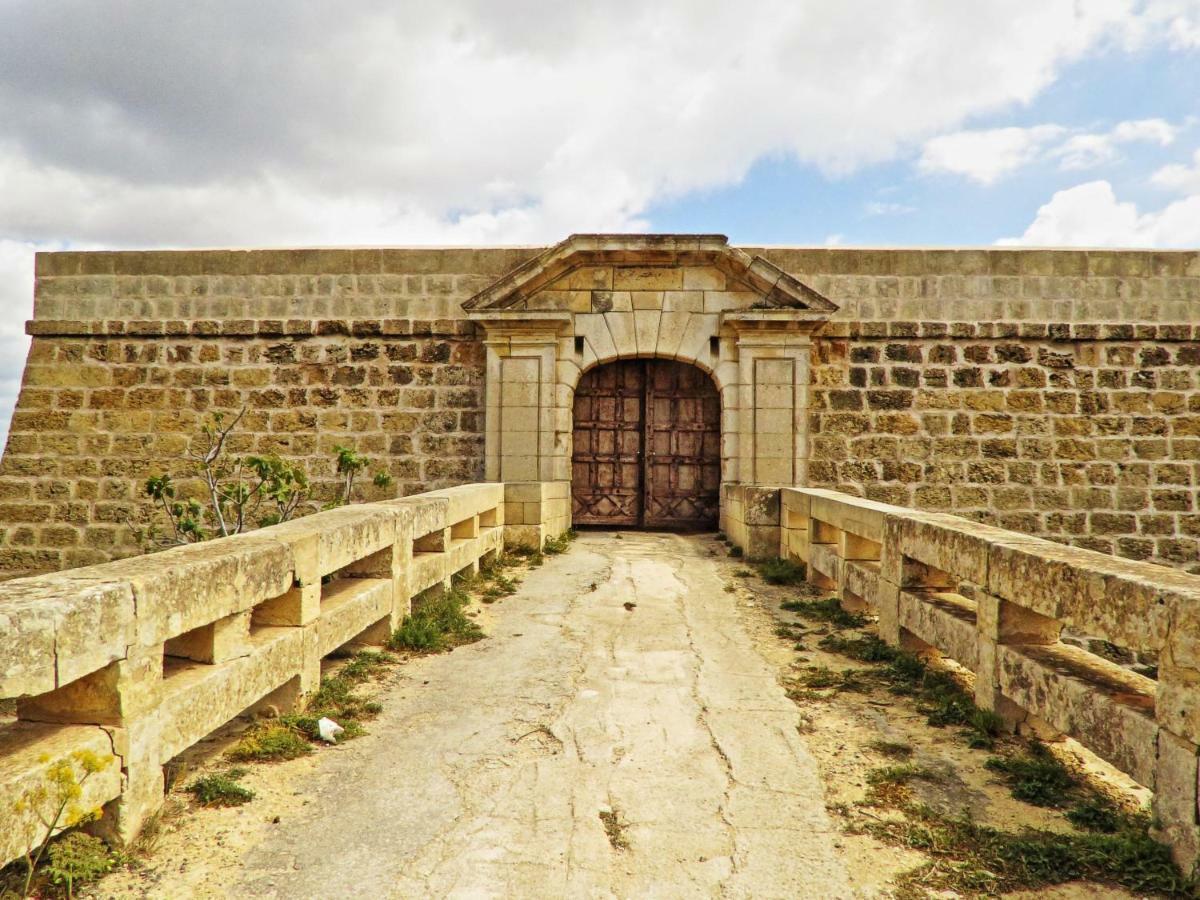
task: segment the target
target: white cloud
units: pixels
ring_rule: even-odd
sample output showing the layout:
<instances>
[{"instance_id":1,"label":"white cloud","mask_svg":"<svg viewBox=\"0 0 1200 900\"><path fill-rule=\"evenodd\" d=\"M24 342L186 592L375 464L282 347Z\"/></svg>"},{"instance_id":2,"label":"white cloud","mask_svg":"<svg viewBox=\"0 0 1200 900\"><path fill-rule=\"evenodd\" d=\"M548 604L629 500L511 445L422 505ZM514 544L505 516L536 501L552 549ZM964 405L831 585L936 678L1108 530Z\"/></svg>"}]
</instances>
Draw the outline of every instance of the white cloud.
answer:
<instances>
[{"instance_id":1,"label":"white cloud","mask_svg":"<svg viewBox=\"0 0 1200 900\"><path fill-rule=\"evenodd\" d=\"M1189 166L1182 164L1169 164L1157 170L1151 177L1151 182L1158 186L1183 193L1191 193L1200 195L1200 148L1193 155L1194 165Z\"/></svg>"},{"instance_id":2,"label":"white cloud","mask_svg":"<svg viewBox=\"0 0 1200 900\"><path fill-rule=\"evenodd\" d=\"M1063 170L1076 170L1090 168L1116 161L1119 157L1118 145L1139 142L1169 146L1175 139L1179 129L1162 119L1152 118L1120 122L1107 133L1090 133L1074 135L1058 147L1050 151L1050 156L1057 157Z\"/></svg>"},{"instance_id":3,"label":"white cloud","mask_svg":"<svg viewBox=\"0 0 1200 900\"><path fill-rule=\"evenodd\" d=\"M1143 4L1139 15L1130 19L1122 30L1122 44L1132 49L1140 49L1160 36L1165 35L1168 45L1174 49L1190 49L1200 47L1200 0L1149 0Z\"/></svg>"},{"instance_id":4,"label":"white cloud","mask_svg":"<svg viewBox=\"0 0 1200 900\"><path fill-rule=\"evenodd\" d=\"M1016 127L961 131L936 137L926 142L918 166L928 173L946 172L964 176L981 184L990 185L1039 158L1047 144L1061 136L1066 130L1060 126L1047 124L1028 128Z\"/></svg>"},{"instance_id":5,"label":"white cloud","mask_svg":"<svg viewBox=\"0 0 1200 900\"><path fill-rule=\"evenodd\" d=\"M899 203L891 202L867 202L864 207L864 214L870 217L897 215L902 215L915 211L916 207Z\"/></svg>"},{"instance_id":6,"label":"white cloud","mask_svg":"<svg viewBox=\"0 0 1200 900\"><path fill-rule=\"evenodd\" d=\"M1119 202L1110 183L1099 179L1056 192L1048 203L1039 208L1035 219L1021 237L1002 240L1000 244L1044 246L1151 247L1186 247L1200 245L1200 195L1194 195L1172 203L1157 212L1139 212L1134 202Z\"/></svg>"},{"instance_id":7,"label":"white cloud","mask_svg":"<svg viewBox=\"0 0 1200 900\"><path fill-rule=\"evenodd\" d=\"M1062 170L1085 169L1116 161L1119 157L1118 145L1144 141L1168 147L1175 139L1179 129L1161 118L1122 121L1105 133L1072 133L1065 127L1053 124L980 130L964 130L936 137L926 142L918 164L923 171L930 173L944 172L964 176L981 184L990 185L1026 166L1042 160L1057 159Z\"/></svg>"}]
</instances>

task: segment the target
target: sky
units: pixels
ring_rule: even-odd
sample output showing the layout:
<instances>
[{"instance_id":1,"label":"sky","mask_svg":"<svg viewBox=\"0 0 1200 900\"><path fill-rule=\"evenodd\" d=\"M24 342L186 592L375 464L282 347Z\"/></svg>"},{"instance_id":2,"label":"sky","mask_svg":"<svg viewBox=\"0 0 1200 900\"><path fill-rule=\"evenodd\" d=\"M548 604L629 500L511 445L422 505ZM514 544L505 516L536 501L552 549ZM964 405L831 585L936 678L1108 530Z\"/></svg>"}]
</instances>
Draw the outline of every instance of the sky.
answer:
<instances>
[{"instance_id":1,"label":"sky","mask_svg":"<svg viewBox=\"0 0 1200 900\"><path fill-rule=\"evenodd\" d=\"M724 232L734 243L847 246L1073 246L1200 247L1200 0L740 0L614 0L589 4L559 0L306 0L0 0L0 435L6 432L27 348L23 327L32 310L34 251L59 249L550 243L579 231Z\"/></svg>"}]
</instances>

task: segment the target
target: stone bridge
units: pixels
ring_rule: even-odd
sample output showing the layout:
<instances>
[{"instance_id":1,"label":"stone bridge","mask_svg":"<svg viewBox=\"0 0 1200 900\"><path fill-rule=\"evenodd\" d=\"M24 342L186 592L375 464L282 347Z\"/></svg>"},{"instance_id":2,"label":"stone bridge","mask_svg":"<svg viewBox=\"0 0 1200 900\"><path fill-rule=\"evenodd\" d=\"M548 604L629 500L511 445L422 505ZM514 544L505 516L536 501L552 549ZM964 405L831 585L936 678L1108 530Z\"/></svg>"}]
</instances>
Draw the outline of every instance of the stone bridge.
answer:
<instances>
[{"instance_id":1,"label":"stone bridge","mask_svg":"<svg viewBox=\"0 0 1200 900\"><path fill-rule=\"evenodd\" d=\"M163 803L163 764L231 720L266 703L288 709L317 685L322 658L344 646L379 643L420 598L513 544L538 545L570 526L569 485L562 481L475 484L329 511L246 535L0 585L0 698L16 698L16 717L0 723L0 859L14 860L40 827L11 813L14 802L42 777L48 761L90 749L113 761L86 785L85 803L104 809L98 828L110 838L130 840ZM947 657L974 672L976 701L1012 725L1028 717L1070 736L1153 792L1158 833L1188 870L1198 858L1197 763L1200 740L1200 578L1156 565L1119 559L946 515L890 506L828 490L731 484L721 488L721 528L750 557L783 557L806 562L810 580L837 593L844 605L877 615L881 634L888 642ZM1138 675L1061 640L1064 631L1090 635L1159 659L1157 680ZM719 628L712 633L710 688L739 669ZM785 768L791 763L756 736L754 751L731 764ZM794 790L768 811L779 827L807 819ZM721 598L685 581L678 603L714 606ZM724 755L747 735L725 734ZM815 816L820 790L808 800Z\"/></svg>"}]
</instances>

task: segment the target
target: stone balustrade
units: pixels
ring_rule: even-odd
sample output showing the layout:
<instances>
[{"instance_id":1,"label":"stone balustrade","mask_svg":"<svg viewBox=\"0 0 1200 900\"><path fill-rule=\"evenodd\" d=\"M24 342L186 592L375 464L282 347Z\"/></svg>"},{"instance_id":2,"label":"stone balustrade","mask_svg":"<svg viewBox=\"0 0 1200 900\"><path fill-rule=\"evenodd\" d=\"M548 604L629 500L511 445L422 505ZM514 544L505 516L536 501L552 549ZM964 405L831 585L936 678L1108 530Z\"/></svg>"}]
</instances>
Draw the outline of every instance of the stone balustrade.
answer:
<instances>
[{"instance_id":1,"label":"stone balustrade","mask_svg":"<svg viewBox=\"0 0 1200 900\"><path fill-rule=\"evenodd\" d=\"M867 610L878 617L880 636L891 645L948 657L973 672L976 703L995 712L1011 727L1028 718L1074 739L1153 792L1157 832L1186 870L1195 866L1200 848L1197 783L1200 736L1200 577L1152 564L1127 560L996 528L955 516L896 507L828 490L725 485L722 500L722 529L750 558L781 557L806 563L809 582L835 592L848 609ZM1063 631L1093 636L1159 660L1157 681L1059 640Z\"/></svg>"},{"instance_id":2,"label":"stone balustrade","mask_svg":"<svg viewBox=\"0 0 1200 900\"><path fill-rule=\"evenodd\" d=\"M0 721L0 865L19 856L30 841L45 833L35 822L14 812L15 802L43 782L49 763L87 749L112 762L84 783L83 807L104 809L98 827L109 838L128 841L162 805L165 763L238 715L270 705L286 712L319 686L322 658L347 645L383 643L426 592L446 589L455 574L475 571L509 544L539 545L570 526L569 490L563 485L482 483L434 491L403 499L339 508L255 532L125 560L0 584L0 699L17 698L17 721Z\"/></svg>"}]
</instances>

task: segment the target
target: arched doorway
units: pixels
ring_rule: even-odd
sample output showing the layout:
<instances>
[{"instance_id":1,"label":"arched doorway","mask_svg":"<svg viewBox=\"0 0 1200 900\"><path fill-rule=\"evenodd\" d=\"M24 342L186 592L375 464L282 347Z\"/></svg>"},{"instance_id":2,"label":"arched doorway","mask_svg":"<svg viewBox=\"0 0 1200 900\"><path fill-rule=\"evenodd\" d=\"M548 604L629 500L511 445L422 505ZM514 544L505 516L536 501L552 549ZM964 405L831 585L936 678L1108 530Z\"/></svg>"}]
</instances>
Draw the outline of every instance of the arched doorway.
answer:
<instances>
[{"instance_id":1,"label":"arched doorway","mask_svg":"<svg viewBox=\"0 0 1200 900\"><path fill-rule=\"evenodd\" d=\"M691 529L715 528L718 516L721 472L721 402L712 379L700 368L673 360L633 359L612 362L589 370L580 379L574 398L572 477L573 523L583 525L636 526Z\"/></svg>"}]
</instances>

